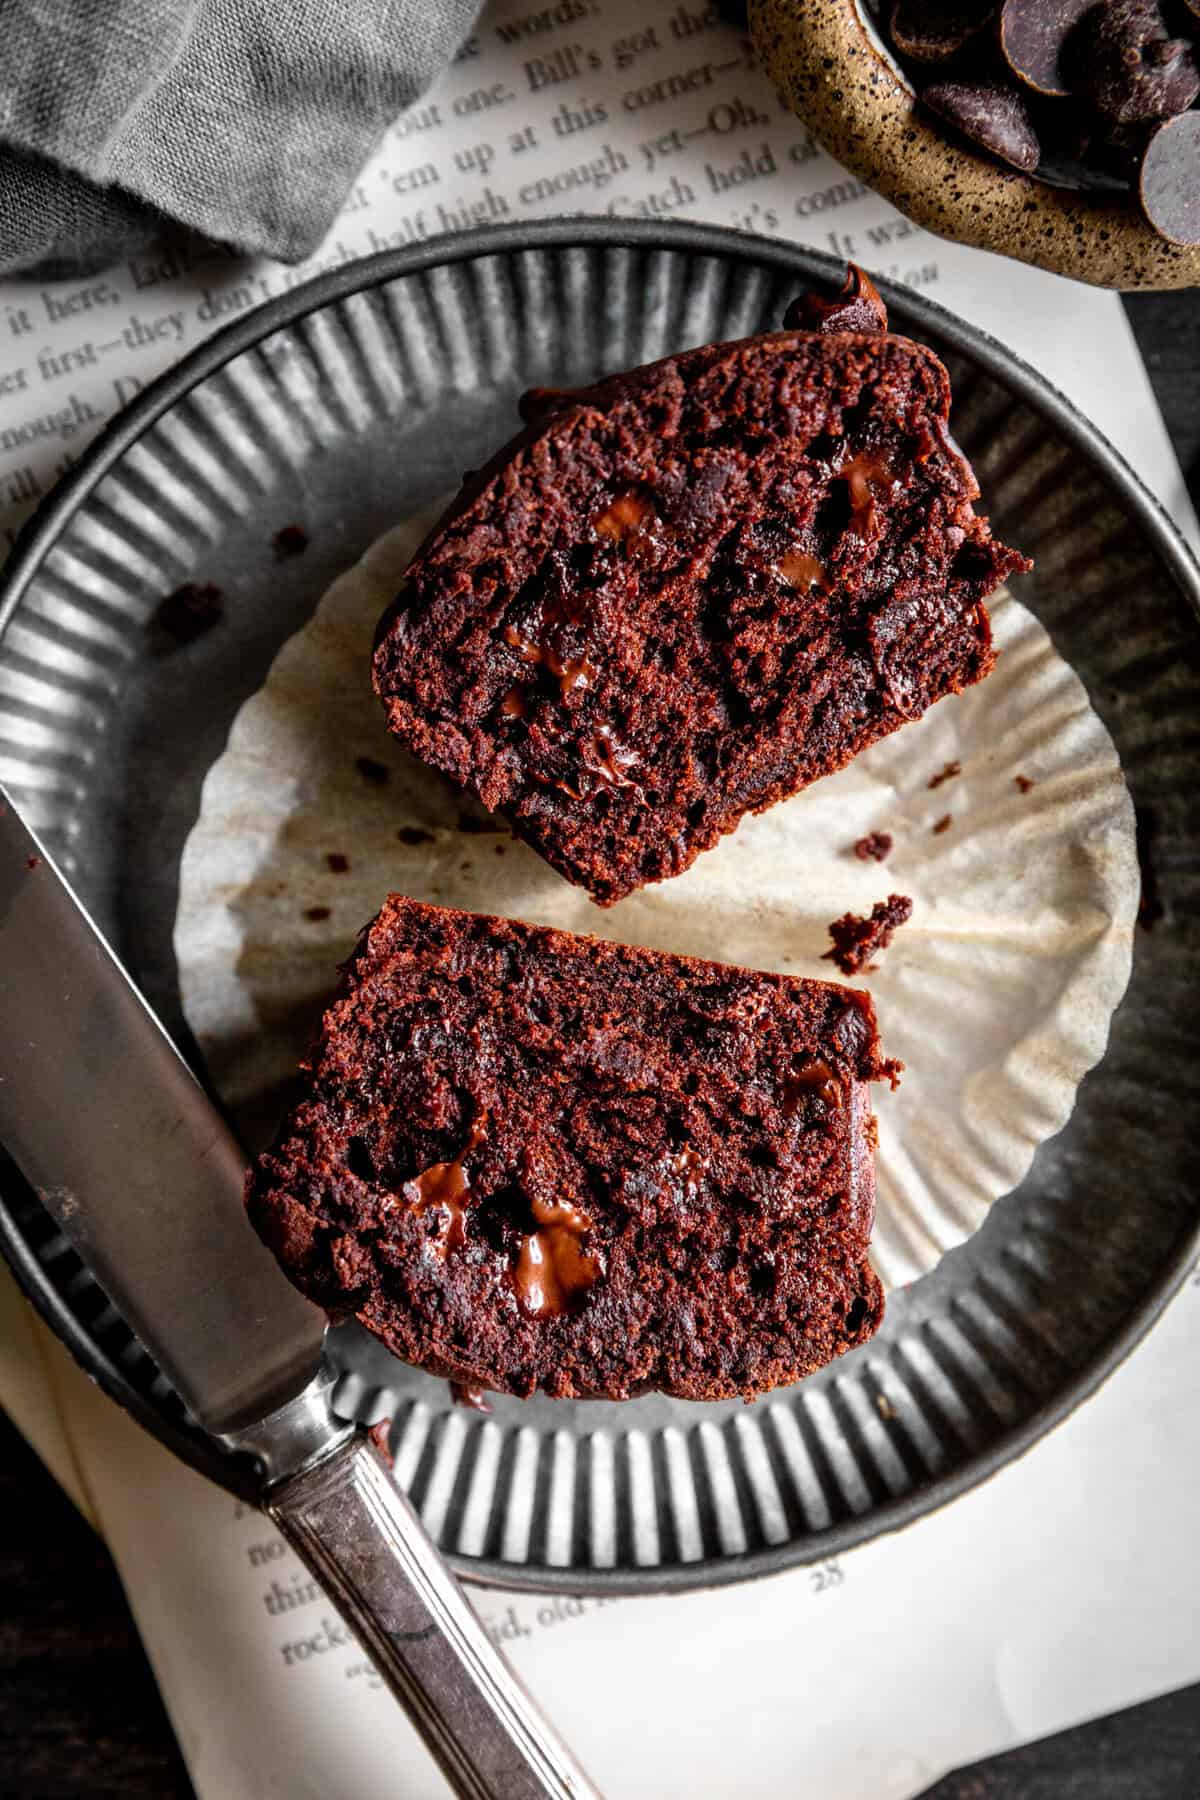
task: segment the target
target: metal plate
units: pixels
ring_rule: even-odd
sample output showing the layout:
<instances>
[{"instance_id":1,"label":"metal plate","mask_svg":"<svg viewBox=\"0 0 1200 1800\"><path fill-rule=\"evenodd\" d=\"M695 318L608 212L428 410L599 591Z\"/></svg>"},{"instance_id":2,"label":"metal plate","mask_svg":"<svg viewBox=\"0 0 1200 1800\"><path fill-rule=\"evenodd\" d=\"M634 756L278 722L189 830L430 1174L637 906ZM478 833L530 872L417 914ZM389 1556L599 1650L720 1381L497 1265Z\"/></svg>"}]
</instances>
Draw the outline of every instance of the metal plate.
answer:
<instances>
[{"instance_id":1,"label":"metal plate","mask_svg":"<svg viewBox=\"0 0 1200 1800\"><path fill-rule=\"evenodd\" d=\"M930 1511L1020 1453L1097 1386L1149 1326L1196 1254L1198 1217L1191 1124L1200 1037L1199 571L1169 522L1114 453L1062 398L995 344L911 293L886 290L895 324L941 349L956 381L955 432L975 462L997 530L1038 558L1037 576L1022 592L1081 676L1118 747L1145 827L1166 917L1137 940L1134 976L1103 1064L1085 1080L1073 1118L971 1242L893 1300L876 1340L814 1379L753 1404L688 1405L653 1396L622 1405L498 1399L491 1419L450 1406L444 1385L403 1367L354 1328L335 1333L342 1407L368 1419L391 1416L398 1471L437 1540L465 1574L544 1589L654 1591L742 1578L832 1554ZM460 237L375 258L316 280L219 334L141 397L108 431L34 521L9 565L0 616L0 774L66 866L165 1020L185 1044L171 945L180 852L197 812L200 785L239 707L334 576L400 516L435 498L509 434L521 388L577 383L684 347L774 326L799 285L836 269L815 253L712 229L577 221ZM9 1169L0 1234L25 1286L82 1362L174 1448L231 1486L247 1479L193 1430L121 1320ZM150 654L143 625L159 597L189 577L218 583L227 597L221 628L166 658ZM302 519L313 541L302 560L274 565L272 533Z\"/></svg>"}]
</instances>

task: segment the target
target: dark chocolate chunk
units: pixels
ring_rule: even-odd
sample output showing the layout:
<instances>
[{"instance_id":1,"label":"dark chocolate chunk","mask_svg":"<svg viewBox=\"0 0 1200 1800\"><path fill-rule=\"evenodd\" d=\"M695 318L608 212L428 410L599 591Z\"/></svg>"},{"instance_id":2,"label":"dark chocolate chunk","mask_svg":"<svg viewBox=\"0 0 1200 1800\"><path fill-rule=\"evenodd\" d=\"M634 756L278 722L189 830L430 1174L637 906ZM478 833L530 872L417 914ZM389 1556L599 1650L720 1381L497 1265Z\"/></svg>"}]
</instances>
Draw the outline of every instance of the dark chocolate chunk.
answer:
<instances>
[{"instance_id":1,"label":"dark chocolate chunk","mask_svg":"<svg viewBox=\"0 0 1200 1800\"><path fill-rule=\"evenodd\" d=\"M890 29L893 42L900 53L922 63L943 63L955 56L989 21L996 11L995 4L973 4L971 0L897 0L891 15Z\"/></svg>"},{"instance_id":2,"label":"dark chocolate chunk","mask_svg":"<svg viewBox=\"0 0 1200 1800\"><path fill-rule=\"evenodd\" d=\"M1161 125L1154 133L1144 155L1139 178L1139 194L1143 211L1154 230L1167 241L1184 246L1200 244L1200 111L1191 111Z\"/></svg>"},{"instance_id":3,"label":"dark chocolate chunk","mask_svg":"<svg viewBox=\"0 0 1200 1800\"><path fill-rule=\"evenodd\" d=\"M1096 0L1004 0L999 23L999 42L1002 53L1014 75L1041 95L1063 97L1073 90L1064 65L1064 48L1073 30L1085 13L1096 5Z\"/></svg>"},{"instance_id":4,"label":"dark chocolate chunk","mask_svg":"<svg viewBox=\"0 0 1200 1800\"><path fill-rule=\"evenodd\" d=\"M798 296L785 311L783 322L785 329L816 330L828 335L837 332L886 332L888 323L885 305L870 277L856 265L850 264L840 294L833 299L812 291Z\"/></svg>"},{"instance_id":5,"label":"dark chocolate chunk","mask_svg":"<svg viewBox=\"0 0 1200 1800\"><path fill-rule=\"evenodd\" d=\"M971 141L1015 168L1028 172L1035 170L1040 159L1040 145L1024 100L1018 91L989 82L975 83L944 81L930 84L922 91L921 98L926 107L953 126Z\"/></svg>"},{"instance_id":6,"label":"dark chocolate chunk","mask_svg":"<svg viewBox=\"0 0 1200 1800\"><path fill-rule=\"evenodd\" d=\"M1107 118L1125 125L1168 118L1186 111L1200 94L1200 68L1187 41L1171 38L1156 0L1112 0L1089 11L1072 37L1070 72L1077 90Z\"/></svg>"}]
</instances>

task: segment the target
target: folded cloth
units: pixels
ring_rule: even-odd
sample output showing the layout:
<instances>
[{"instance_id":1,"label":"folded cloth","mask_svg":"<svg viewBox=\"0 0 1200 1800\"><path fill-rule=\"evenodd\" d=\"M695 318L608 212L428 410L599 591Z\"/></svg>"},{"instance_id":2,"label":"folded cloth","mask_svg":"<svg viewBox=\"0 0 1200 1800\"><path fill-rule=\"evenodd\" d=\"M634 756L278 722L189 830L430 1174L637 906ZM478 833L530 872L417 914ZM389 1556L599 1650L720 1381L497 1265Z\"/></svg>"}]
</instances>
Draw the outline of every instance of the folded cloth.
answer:
<instances>
[{"instance_id":1,"label":"folded cloth","mask_svg":"<svg viewBox=\"0 0 1200 1800\"><path fill-rule=\"evenodd\" d=\"M460 47L478 11L479 0L0 0L0 274L38 266L102 266L155 235L165 218L233 246L294 263L312 252L329 229L358 171L387 124L419 95Z\"/></svg>"}]
</instances>

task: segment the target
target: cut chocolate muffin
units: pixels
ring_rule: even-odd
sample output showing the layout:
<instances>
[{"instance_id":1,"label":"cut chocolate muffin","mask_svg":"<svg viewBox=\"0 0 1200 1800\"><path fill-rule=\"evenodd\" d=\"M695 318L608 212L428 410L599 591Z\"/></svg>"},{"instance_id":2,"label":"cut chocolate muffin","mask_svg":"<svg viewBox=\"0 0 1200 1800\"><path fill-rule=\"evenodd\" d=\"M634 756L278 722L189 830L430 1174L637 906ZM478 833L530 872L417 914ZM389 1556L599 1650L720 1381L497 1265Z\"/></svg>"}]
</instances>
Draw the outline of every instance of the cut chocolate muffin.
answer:
<instances>
[{"instance_id":1,"label":"cut chocolate muffin","mask_svg":"<svg viewBox=\"0 0 1200 1800\"><path fill-rule=\"evenodd\" d=\"M883 1313L882 1291L867 1256L875 1200L868 1082L897 1073L881 1056L869 997L834 984L776 976L438 908L393 895L361 938L307 1065L306 1091L247 1179L250 1218L296 1284L335 1316L354 1315L403 1359L460 1383L511 1392L622 1398L652 1388L695 1400L752 1394L806 1375L873 1334Z\"/></svg>"},{"instance_id":2,"label":"cut chocolate muffin","mask_svg":"<svg viewBox=\"0 0 1200 1800\"><path fill-rule=\"evenodd\" d=\"M932 351L886 332L886 314L870 283L855 270L840 300L799 302L783 331L695 350L579 391L525 396L526 430L465 487L411 563L403 590L380 623L372 673L392 730L416 755L510 817L515 829L559 871L603 903L682 870L740 820L834 770L940 698L982 678L994 663L984 597L1026 560L994 541L972 506L979 487L946 428L951 389L945 369Z\"/></svg>"}]
</instances>

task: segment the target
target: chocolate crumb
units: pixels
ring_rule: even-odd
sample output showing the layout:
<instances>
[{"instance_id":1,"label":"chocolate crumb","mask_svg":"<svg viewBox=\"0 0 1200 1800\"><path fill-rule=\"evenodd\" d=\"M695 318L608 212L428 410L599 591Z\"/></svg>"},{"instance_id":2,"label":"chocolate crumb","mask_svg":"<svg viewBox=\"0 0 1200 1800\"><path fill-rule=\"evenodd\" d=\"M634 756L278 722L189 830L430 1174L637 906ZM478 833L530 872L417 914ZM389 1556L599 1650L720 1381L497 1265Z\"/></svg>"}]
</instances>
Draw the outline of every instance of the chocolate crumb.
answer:
<instances>
[{"instance_id":1,"label":"chocolate crumb","mask_svg":"<svg viewBox=\"0 0 1200 1800\"><path fill-rule=\"evenodd\" d=\"M394 1458L390 1443L391 1421L384 1419L369 1428L367 1435L389 1468L394 1468Z\"/></svg>"},{"instance_id":2,"label":"chocolate crumb","mask_svg":"<svg viewBox=\"0 0 1200 1800\"><path fill-rule=\"evenodd\" d=\"M316 922L328 919L331 915L331 910L328 906L316 905L305 910L304 917L308 920Z\"/></svg>"},{"instance_id":3,"label":"chocolate crumb","mask_svg":"<svg viewBox=\"0 0 1200 1800\"><path fill-rule=\"evenodd\" d=\"M483 1388L479 1384L450 1380L449 1385L452 1403L484 1414L491 1414L492 1408Z\"/></svg>"},{"instance_id":4,"label":"chocolate crumb","mask_svg":"<svg viewBox=\"0 0 1200 1800\"><path fill-rule=\"evenodd\" d=\"M877 902L868 918L849 912L829 925L833 948L824 954L824 960L832 960L844 974L852 976L860 972L874 954L888 947L897 928L911 917L913 906L911 899L905 896L891 895L886 902Z\"/></svg>"},{"instance_id":5,"label":"chocolate crumb","mask_svg":"<svg viewBox=\"0 0 1200 1800\"><path fill-rule=\"evenodd\" d=\"M435 841L434 834L427 830L412 826L399 829L397 833L398 839L407 846L414 846Z\"/></svg>"},{"instance_id":6,"label":"chocolate crumb","mask_svg":"<svg viewBox=\"0 0 1200 1800\"><path fill-rule=\"evenodd\" d=\"M390 777L390 772L387 766L374 758L365 755L355 758L355 767L364 780L373 785L381 786L387 783Z\"/></svg>"},{"instance_id":7,"label":"chocolate crumb","mask_svg":"<svg viewBox=\"0 0 1200 1800\"><path fill-rule=\"evenodd\" d=\"M1028 778L1022 774L1017 774L1014 778L1015 784L1022 795L1028 794L1033 789L1036 784L1032 779Z\"/></svg>"},{"instance_id":8,"label":"chocolate crumb","mask_svg":"<svg viewBox=\"0 0 1200 1800\"><path fill-rule=\"evenodd\" d=\"M930 777L927 784L928 790L935 790L945 783L961 774L961 764L956 760L945 764L940 772Z\"/></svg>"},{"instance_id":9,"label":"chocolate crumb","mask_svg":"<svg viewBox=\"0 0 1200 1800\"><path fill-rule=\"evenodd\" d=\"M881 862L885 859L893 848L894 840L891 834L879 832L871 832L855 842L853 849L855 855L859 860Z\"/></svg>"},{"instance_id":10,"label":"chocolate crumb","mask_svg":"<svg viewBox=\"0 0 1200 1800\"><path fill-rule=\"evenodd\" d=\"M42 859L39 855L33 854L26 858L26 867L28 871L36 870L41 864Z\"/></svg>"},{"instance_id":11,"label":"chocolate crumb","mask_svg":"<svg viewBox=\"0 0 1200 1800\"><path fill-rule=\"evenodd\" d=\"M300 555L308 548L310 540L307 532L303 526L294 523L285 526L275 533L272 542L277 558L281 560Z\"/></svg>"},{"instance_id":12,"label":"chocolate crumb","mask_svg":"<svg viewBox=\"0 0 1200 1800\"><path fill-rule=\"evenodd\" d=\"M952 823L952 815L946 814L936 821L932 828L933 835L940 835L946 832L950 827Z\"/></svg>"},{"instance_id":13,"label":"chocolate crumb","mask_svg":"<svg viewBox=\"0 0 1200 1800\"><path fill-rule=\"evenodd\" d=\"M350 867L349 859L344 853L336 852L331 852L326 854L326 862L331 873L339 874L348 872Z\"/></svg>"},{"instance_id":14,"label":"chocolate crumb","mask_svg":"<svg viewBox=\"0 0 1200 1800\"><path fill-rule=\"evenodd\" d=\"M189 581L161 599L147 624L147 632L155 649L160 653L189 644L212 629L224 615L224 597L221 589L210 583L196 584Z\"/></svg>"}]
</instances>

